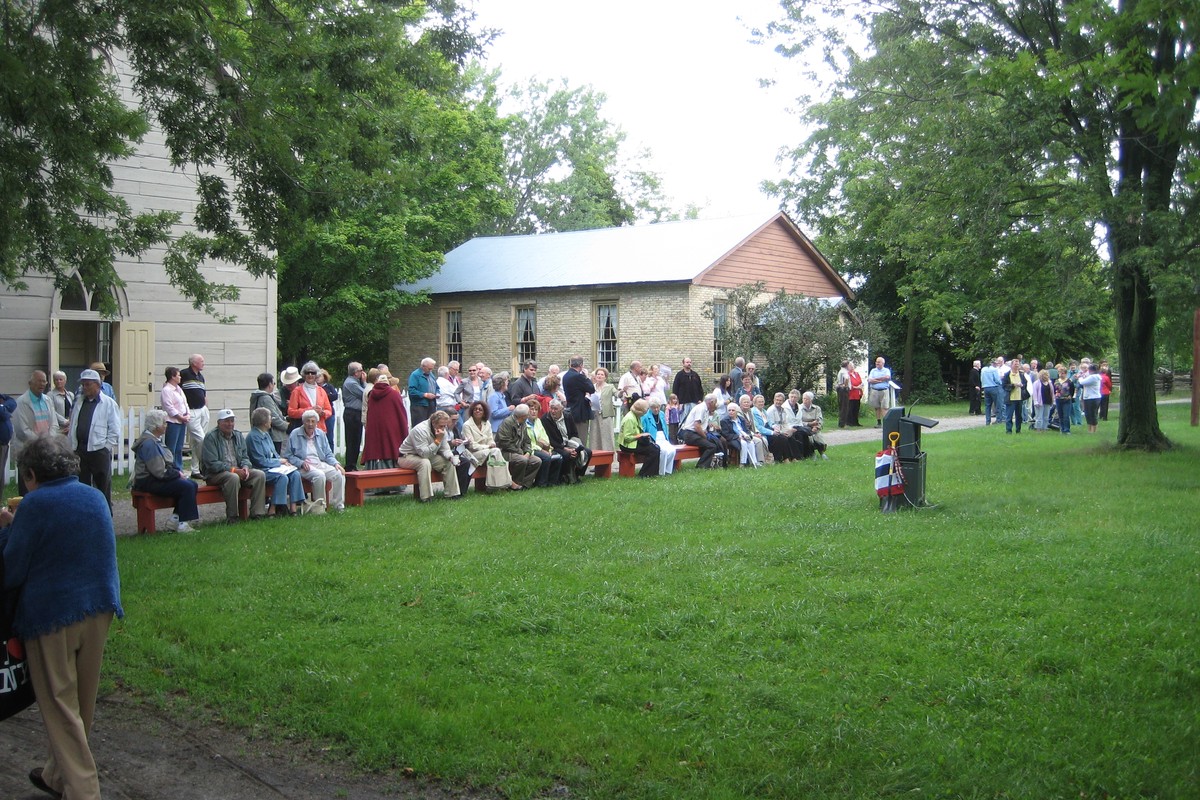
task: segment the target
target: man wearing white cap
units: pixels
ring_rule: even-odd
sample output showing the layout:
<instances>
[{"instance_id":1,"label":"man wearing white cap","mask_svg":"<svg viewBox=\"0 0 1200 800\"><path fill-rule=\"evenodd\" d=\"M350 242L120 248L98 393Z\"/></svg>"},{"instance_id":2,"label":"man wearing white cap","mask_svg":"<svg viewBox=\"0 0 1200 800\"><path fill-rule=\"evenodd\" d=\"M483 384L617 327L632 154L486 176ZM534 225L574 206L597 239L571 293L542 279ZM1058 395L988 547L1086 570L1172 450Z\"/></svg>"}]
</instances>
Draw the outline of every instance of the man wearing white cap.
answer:
<instances>
[{"instance_id":1,"label":"man wearing white cap","mask_svg":"<svg viewBox=\"0 0 1200 800\"><path fill-rule=\"evenodd\" d=\"M80 458L79 482L102 491L112 510L111 493L112 455L121 445L122 431L120 408L113 399L102 393L100 375L96 370L86 369L81 373L80 380L81 391L71 412L69 432L69 443Z\"/></svg>"},{"instance_id":2,"label":"man wearing white cap","mask_svg":"<svg viewBox=\"0 0 1200 800\"><path fill-rule=\"evenodd\" d=\"M231 409L221 409L217 414L217 428L205 436L202 449L202 463L208 486L219 486L225 499L227 522L239 522L238 494L241 487L246 486L251 490L250 510L252 518L265 517L265 473L252 467L244 435L235 429L235 415Z\"/></svg>"},{"instance_id":3,"label":"man wearing white cap","mask_svg":"<svg viewBox=\"0 0 1200 800\"><path fill-rule=\"evenodd\" d=\"M204 355L194 354L189 357L188 367L180 371L181 382L179 387L183 390L189 409L189 417L187 423L187 432L190 443L192 463L192 478L202 478L202 448L210 418L210 414L207 404L205 379L202 371L205 364Z\"/></svg>"}]
</instances>

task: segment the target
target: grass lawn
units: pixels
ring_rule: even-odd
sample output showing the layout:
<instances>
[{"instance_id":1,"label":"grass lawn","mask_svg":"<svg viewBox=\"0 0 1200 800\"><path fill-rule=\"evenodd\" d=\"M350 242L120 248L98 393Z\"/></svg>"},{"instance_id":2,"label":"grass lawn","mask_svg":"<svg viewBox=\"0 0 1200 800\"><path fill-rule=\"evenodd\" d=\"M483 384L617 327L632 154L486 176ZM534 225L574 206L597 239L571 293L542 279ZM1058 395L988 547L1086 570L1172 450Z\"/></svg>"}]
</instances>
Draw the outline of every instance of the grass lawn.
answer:
<instances>
[{"instance_id":1,"label":"grass lawn","mask_svg":"<svg viewBox=\"0 0 1200 800\"><path fill-rule=\"evenodd\" d=\"M611 479L577 487L418 505L409 499L376 499L341 516L203 529L199 534L122 538L119 549L126 618L111 635L105 677L168 705L202 705L223 720L275 737L297 737L328 745L364 769L410 768L455 784L493 786L511 797L662 798L861 798L886 796L988 798L1196 798L1200 792L1200 472L1200 431L1187 426L1187 405L1161 407L1164 428L1180 447L1166 455L1113 454L1114 421L1095 435L1004 435L996 426L927 436L929 510L881 515L872 489L873 445L846 445L831 450L832 460L751 471L684 472L651 481Z\"/></svg>"}]
</instances>

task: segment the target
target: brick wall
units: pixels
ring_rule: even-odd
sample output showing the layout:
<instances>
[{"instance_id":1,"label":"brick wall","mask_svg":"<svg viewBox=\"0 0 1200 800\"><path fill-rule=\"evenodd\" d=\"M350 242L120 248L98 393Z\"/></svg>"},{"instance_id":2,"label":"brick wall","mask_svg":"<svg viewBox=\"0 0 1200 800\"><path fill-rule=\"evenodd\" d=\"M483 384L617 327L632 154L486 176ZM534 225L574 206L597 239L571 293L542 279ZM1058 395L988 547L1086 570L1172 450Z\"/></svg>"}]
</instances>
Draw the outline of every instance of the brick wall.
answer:
<instances>
[{"instance_id":1,"label":"brick wall","mask_svg":"<svg viewBox=\"0 0 1200 800\"><path fill-rule=\"evenodd\" d=\"M712 322L702 315L704 301L723 295L724 289L681 283L460 294L435 296L430 305L402 309L393 319L389 339L389 364L397 375L409 373L426 355L444 361L444 310L461 309L464 361L483 361L496 370L512 370L515 364L514 333L516 309L523 305L537 308L537 358L542 375L552 362L566 368L571 355L582 354L589 369L596 364L595 335L596 303L618 303L618 375L636 358L647 365L662 362L677 371L686 355L692 358L707 387L712 385Z\"/></svg>"}]
</instances>

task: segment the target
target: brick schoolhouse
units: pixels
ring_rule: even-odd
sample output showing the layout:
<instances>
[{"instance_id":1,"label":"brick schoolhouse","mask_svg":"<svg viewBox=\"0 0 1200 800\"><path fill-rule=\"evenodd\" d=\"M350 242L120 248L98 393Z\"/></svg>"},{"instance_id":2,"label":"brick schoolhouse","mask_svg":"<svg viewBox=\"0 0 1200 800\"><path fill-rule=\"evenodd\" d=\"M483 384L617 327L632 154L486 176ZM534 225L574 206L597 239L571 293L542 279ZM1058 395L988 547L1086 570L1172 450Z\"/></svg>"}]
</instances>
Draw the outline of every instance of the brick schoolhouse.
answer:
<instances>
[{"instance_id":1,"label":"brick schoolhouse","mask_svg":"<svg viewBox=\"0 0 1200 800\"><path fill-rule=\"evenodd\" d=\"M424 356L434 357L440 365L452 360L488 363L495 371L510 370L527 358L536 358L542 371L553 362L565 367L572 354L583 354L588 369L604 366L617 375L633 360L666 364L675 370L687 356L707 384L730 367L735 354L723 353L713 334L727 289L762 280L770 294L780 289L837 303L853 298L853 292L788 215L779 212L768 219L740 217L685 221L564 233L474 238L449 253L440 272L425 280L398 288L430 293L430 304L405 308L392 319L388 361L398 376L416 367ZM715 320L703 315L705 302L714 301Z\"/></svg>"}]
</instances>

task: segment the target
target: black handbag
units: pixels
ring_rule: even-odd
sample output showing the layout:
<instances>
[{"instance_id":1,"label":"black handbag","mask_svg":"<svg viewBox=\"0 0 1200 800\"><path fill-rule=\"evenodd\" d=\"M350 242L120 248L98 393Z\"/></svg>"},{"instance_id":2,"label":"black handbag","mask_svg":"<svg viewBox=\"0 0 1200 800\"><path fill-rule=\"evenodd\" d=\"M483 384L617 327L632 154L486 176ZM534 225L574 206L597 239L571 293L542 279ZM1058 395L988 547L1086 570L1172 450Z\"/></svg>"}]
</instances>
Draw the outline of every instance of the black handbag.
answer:
<instances>
[{"instance_id":1,"label":"black handbag","mask_svg":"<svg viewBox=\"0 0 1200 800\"><path fill-rule=\"evenodd\" d=\"M6 719L30 707L36 701L22 641L12 633L12 623L19 591L9 591L0 596L0 720ZM4 564L0 555L0 586L3 586Z\"/></svg>"}]
</instances>

